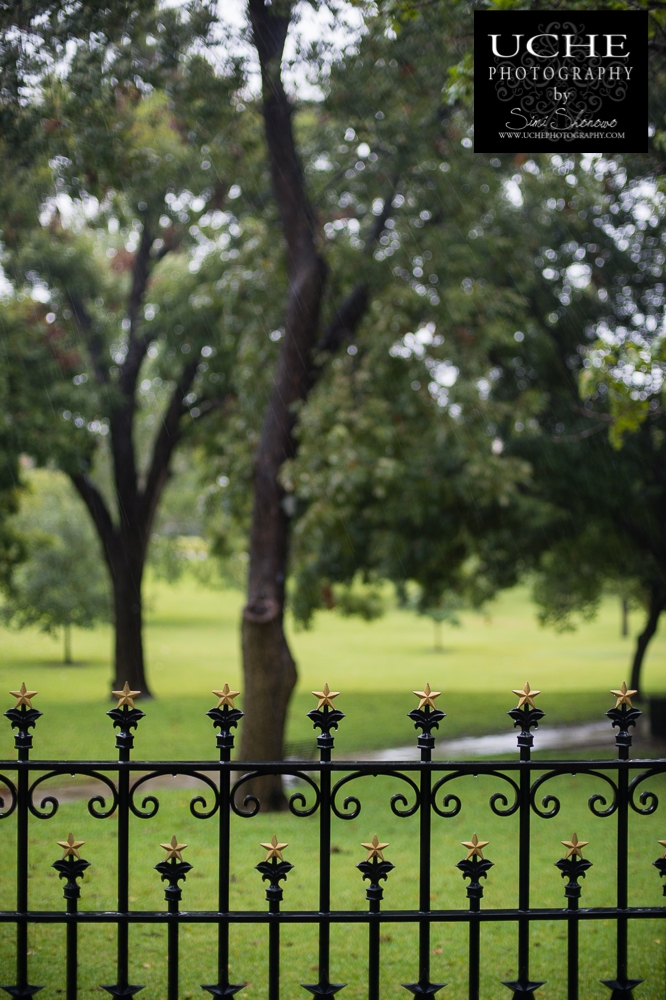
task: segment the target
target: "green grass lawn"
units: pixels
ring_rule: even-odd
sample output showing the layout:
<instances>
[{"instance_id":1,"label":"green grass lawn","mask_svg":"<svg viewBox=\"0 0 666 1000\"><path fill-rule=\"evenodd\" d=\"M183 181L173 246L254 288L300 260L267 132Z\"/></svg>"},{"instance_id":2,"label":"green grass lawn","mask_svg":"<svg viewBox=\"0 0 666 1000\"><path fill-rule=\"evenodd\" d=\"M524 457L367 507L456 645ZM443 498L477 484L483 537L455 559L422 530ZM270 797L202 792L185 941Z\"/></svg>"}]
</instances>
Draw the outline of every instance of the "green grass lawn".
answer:
<instances>
[{"instance_id":1,"label":"green grass lawn","mask_svg":"<svg viewBox=\"0 0 666 1000\"><path fill-rule=\"evenodd\" d=\"M491 605L488 617L464 613L461 628L445 628L443 651L434 652L432 622L396 608L372 624L321 612L311 632L289 630L299 670L299 684L292 704L288 732L289 741L314 738L305 713L314 703L309 692L327 682L342 693L337 703L347 715L337 743L345 751L406 744L415 737L406 713L414 704L411 690L428 682L443 693L439 702L448 716L440 732L443 737L501 731L509 724L505 713L515 700L509 691L528 681L543 692L539 702L553 724L600 717L612 701L607 691L627 677L634 637L620 638L618 601L607 599L596 621L561 636L538 626L525 588L516 588ZM243 595L235 591L211 592L190 583L174 588L152 582L148 587L148 612L145 638L149 677L156 699L143 705L148 717L140 727L135 749L138 757L204 758L214 755L214 732L203 714L213 701L210 691L226 682L242 689L238 626ZM18 687L22 680L41 693L35 704L45 713L38 726L34 756L99 758L114 755L111 727L103 714L108 705L111 633L107 627L76 632L74 639L75 666L66 667L60 663L60 643L35 631L0 631L0 690ZM651 644L645 670L645 690L666 692L666 639L660 633ZM0 758L13 756L9 726L0 731ZM634 632L642 625L638 613L631 619Z\"/></svg>"},{"instance_id":2,"label":"green grass lawn","mask_svg":"<svg viewBox=\"0 0 666 1000\"><path fill-rule=\"evenodd\" d=\"M309 692L327 682L342 693L337 701L347 716L336 739L340 752L411 743L416 736L406 713L416 704L410 690L430 681L448 715L439 733L448 737L511 729L505 713L516 702L510 691L528 681L543 692L539 701L553 723L600 718L613 701L607 691L626 679L633 641L619 637L619 612L615 601L606 601L597 620L567 635L539 629L524 588L503 595L486 618L466 613L461 628L445 631L445 650L432 651L432 623L396 609L371 624L320 614L313 631L290 633L301 677L289 720L289 740L315 739L305 713L315 703ZM215 758L214 730L203 714L213 701L210 691L225 682L241 687L238 628L242 595L152 584L146 635L147 659L155 700L144 704L135 757ZM34 632L1 632L0 688L17 688L23 680L41 693L35 703L44 713L37 726L34 757L115 757L112 726L107 718L111 637L109 629L75 633L75 666L61 665L59 644ZM487 855L496 863L487 880L485 906L515 905L517 817L497 818L487 805L498 779L469 777L460 781L463 809L455 819L434 819L432 906L466 906L463 880L453 864L465 854L459 844L475 832L491 842ZM333 820L334 907L365 907L364 885L354 865L365 856L359 844L377 833L392 844L386 855L396 866L385 892L387 907L416 907L418 876L416 851L417 818L397 819L388 806L396 778L362 779L362 812L354 821ZM573 830L590 843L586 853L595 864L584 883L584 906L613 904L615 821L591 816L587 796L602 789L596 778L557 778L563 805L556 819L533 821L533 904L562 905L564 884L553 864ZM132 908L163 907L163 887L153 867L163 853L158 845L175 834L190 845L186 857L195 867L184 887L183 908L210 908L215 906L216 821L195 821L188 809L193 791L159 789L160 811L149 821L132 817ZM81 906L97 909L114 907L115 822L92 819L82 801L63 804L52 821L30 820L30 906L62 908L62 885L49 866L59 855L54 843L72 831L87 843L82 854L92 863L83 883ZM316 907L318 819L260 815L252 819L232 818L232 907L263 908L264 888L253 867L263 856L258 844L275 833L290 844L286 856L295 866L284 891L286 908ZM661 809L652 817L631 816L630 903L659 906L663 898L653 861L666 828ZM650 980L634 992L636 1000L661 1000L665 994L666 931L659 921L636 921L630 928L631 976ZM164 1000L166 979L166 930L137 926L131 930L131 982L146 984L145 1000ZM509 995L499 980L516 977L516 927L509 924L482 927L482 997L493 1000ZM263 1000L266 995L266 928L240 927L232 931L232 981L248 982L242 1000ZM538 995L546 1000L565 998L565 925L555 923L533 926L533 978L548 980ZM581 999L609 997L597 980L613 976L613 924L589 921L581 929ZM460 924L432 928L433 979L450 983L441 999L466 997L466 928ZM43 1000L58 1000L64 985L64 928L39 926L30 931L31 982L46 984ZM355 1000L367 995L364 927L339 926L333 929L333 979L350 984L342 995ZM200 983L215 981L215 929L192 925L182 930L182 998L202 996ZM396 925L383 933L383 997L407 996L399 984L416 979L416 928ZM283 1000L306 996L298 984L315 980L316 932L310 927L283 928ZM101 982L114 982L115 930L103 925L81 929L81 990L96 991ZM0 850L6 861L0 881L0 909L13 906L14 819L0 825ZM666 642L657 635L646 666L646 690L666 691ZM13 982L14 931L0 925L0 982ZM9 724L0 730L0 758L14 758ZM664 795L664 778L648 786Z\"/></svg>"}]
</instances>

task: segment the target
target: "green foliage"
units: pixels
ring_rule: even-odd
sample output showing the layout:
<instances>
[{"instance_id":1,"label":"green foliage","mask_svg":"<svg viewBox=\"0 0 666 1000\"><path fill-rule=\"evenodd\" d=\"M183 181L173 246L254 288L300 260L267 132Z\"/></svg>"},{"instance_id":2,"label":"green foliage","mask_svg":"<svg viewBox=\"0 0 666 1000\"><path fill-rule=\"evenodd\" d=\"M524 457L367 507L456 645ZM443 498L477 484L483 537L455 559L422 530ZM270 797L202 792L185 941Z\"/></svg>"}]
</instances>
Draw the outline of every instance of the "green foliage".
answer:
<instances>
[{"instance_id":1,"label":"green foliage","mask_svg":"<svg viewBox=\"0 0 666 1000\"><path fill-rule=\"evenodd\" d=\"M352 581L349 585L336 587L334 591L334 605L340 614L346 617L357 616L366 621L371 621L382 616L385 610L386 602L380 586L376 583L366 582L364 585L357 581Z\"/></svg>"},{"instance_id":2,"label":"green foliage","mask_svg":"<svg viewBox=\"0 0 666 1000\"><path fill-rule=\"evenodd\" d=\"M212 261L210 250L229 248L224 259L233 258L237 217L220 209L239 169L241 116L235 111L234 99L243 79L239 66L231 60L217 74L203 54L212 22L212 8L204 2L164 10L148 2L88 12L74 4L64 20L56 15L33 26L42 47L39 78L29 100L13 105L21 142L0 141L0 224L4 246L3 268L13 284L14 295L0 306L4 338L23 334L31 366L22 375L32 394L16 415L15 428L24 449L40 460L53 459L71 475L96 468L103 482L110 416L122 403L122 370L132 336L145 356L135 394L139 466L146 468L156 431L187 365L195 365L194 382L184 401L185 438L196 433L198 418L223 406L233 388L229 372L236 341L233 331L220 329L221 294L215 287L224 271L218 252ZM78 32L64 73L55 69L66 35ZM149 294L141 289L142 267L151 273Z\"/></svg>"},{"instance_id":3,"label":"green foliage","mask_svg":"<svg viewBox=\"0 0 666 1000\"><path fill-rule=\"evenodd\" d=\"M524 573L534 573L543 622L568 627L578 614L593 615L602 589L622 579L640 588L663 575L658 508L662 500L661 342L655 331L663 329L664 199L646 178L652 160L638 157L486 157L471 154L465 107L446 110L421 74L428 64L427 32L443 31L436 14L424 12L404 23L395 40L367 32L356 61L347 61L344 76L333 73L329 106L354 108L354 135L380 151L379 129L387 128L398 157L401 143L391 129L399 121L411 153L388 228L372 258L393 272L385 284L375 278L373 308L348 357L336 358L300 418L300 454L282 475L286 491L295 497L294 570L297 582L294 611L306 621L324 602L325 589L369 571L400 586L415 580L429 606L451 597L477 606ZM617 390L612 378L623 383L633 433L617 456ZM358 179L346 171L345 213L362 223L360 190L370 164ZM393 91L411 112L403 121L382 81L392 66L395 62ZM352 91L370 95L383 115L376 124ZM341 253L345 229L333 226L326 233ZM403 86L397 75L412 65Z\"/></svg>"},{"instance_id":4,"label":"green foliage","mask_svg":"<svg viewBox=\"0 0 666 1000\"><path fill-rule=\"evenodd\" d=\"M247 575L247 556L243 550L220 553L219 545L211 544L199 535L179 536L171 536L155 534L151 542L151 550L149 565L156 579L173 584L188 576L209 589L218 590L233 587L244 589Z\"/></svg>"},{"instance_id":5,"label":"green foliage","mask_svg":"<svg viewBox=\"0 0 666 1000\"><path fill-rule=\"evenodd\" d=\"M5 623L19 629L35 626L48 634L54 634L63 628L67 633L72 626L89 629L110 619L110 603L108 583L97 539L84 514L81 502L63 477L51 472L35 470L29 475L28 488L19 513L14 517L12 526L25 546L26 558L15 572L0 614ZM69 642L66 638L66 658L67 662Z\"/></svg>"}]
</instances>

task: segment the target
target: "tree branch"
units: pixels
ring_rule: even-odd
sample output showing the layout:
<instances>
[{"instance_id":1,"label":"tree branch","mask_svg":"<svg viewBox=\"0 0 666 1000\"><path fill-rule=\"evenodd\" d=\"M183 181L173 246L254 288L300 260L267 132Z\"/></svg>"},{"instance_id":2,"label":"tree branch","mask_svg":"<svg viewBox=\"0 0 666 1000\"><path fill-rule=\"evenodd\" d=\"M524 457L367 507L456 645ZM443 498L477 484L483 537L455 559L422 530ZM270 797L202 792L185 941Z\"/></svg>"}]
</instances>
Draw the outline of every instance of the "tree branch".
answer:
<instances>
[{"instance_id":1,"label":"tree branch","mask_svg":"<svg viewBox=\"0 0 666 1000\"><path fill-rule=\"evenodd\" d=\"M578 433L566 435L552 435L552 441L557 444L566 443L571 443L585 439L603 430L607 430L609 424L602 422L590 428L588 428Z\"/></svg>"},{"instance_id":2,"label":"tree branch","mask_svg":"<svg viewBox=\"0 0 666 1000\"><path fill-rule=\"evenodd\" d=\"M184 367L163 418L161 427L154 441L153 452L145 486L140 499L140 516L143 536L147 541L150 529L161 494L168 477L171 457L180 437L180 421L185 411L183 401L189 390L197 370L197 360L193 360Z\"/></svg>"},{"instance_id":3,"label":"tree branch","mask_svg":"<svg viewBox=\"0 0 666 1000\"><path fill-rule=\"evenodd\" d=\"M335 353L343 342L353 337L369 305L370 299L367 282L359 282L335 310L333 318L328 325L317 346L319 352ZM364 254L369 255L384 229L386 222L390 215L398 183L398 175L391 180L390 193L384 200L382 210L373 223L364 248Z\"/></svg>"},{"instance_id":4,"label":"tree branch","mask_svg":"<svg viewBox=\"0 0 666 1000\"><path fill-rule=\"evenodd\" d=\"M76 324L85 339L90 355L96 379L100 385L108 385L109 377L108 367L103 363L104 349L104 343L102 337L94 333L92 321L83 301L68 289L66 289L67 298Z\"/></svg>"},{"instance_id":5,"label":"tree branch","mask_svg":"<svg viewBox=\"0 0 666 1000\"><path fill-rule=\"evenodd\" d=\"M352 338L359 324L369 305L369 295L366 283L358 283L336 309L333 318L324 332L317 346L319 352L335 353L343 342Z\"/></svg>"},{"instance_id":6,"label":"tree branch","mask_svg":"<svg viewBox=\"0 0 666 1000\"><path fill-rule=\"evenodd\" d=\"M137 336L137 328L139 317L139 310L145 294L150 274L150 253L152 245L152 237L149 231L148 219L144 219L144 223L140 243L135 255L133 266L132 284L128 302L128 318L130 323L127 355L120 369L119 387L126 397L133 398L139 371L148 346L147 338Z\"/></svg>"},{"instance_id":7,"label":"tree branch","mask_svg":"<svg viewBox=\"0 0 666 1000\"><path fill-rule=\"evenodd\" d=\"M254 42L259 58L261 69L264 119L273 186L288 248L289 268L291 274L307 260L313 260L317 257L314 242L314 220L312 210L306 194L303 175L294 140L292 124L292 108L284 89L281 76L281 60L291 16L291 3L287 7L286 15L277 14L274 6L266 6L265 0L249 0L249 10Z\"/></svg>"},{"instance_id":8,"label":"tree branch","mask_svg":"<svg viewBox=\"0 0 666 1000\"><path fill-rule=\"evenodd\" d=\"M114 463L115 481L121 527L121 531L133 522L139 500L137 492L137 473L133 434L133 427L136 404L135 397L137 379L148 345L148 338L137 336L139 311L148 283L150 272L150 254L152 243L147 217L145 218L139 247L134 258L132 282L128 303L128 318L130 323L126 357L120 368L118 386L124 398L113 407L110 416L111 446Z\"/></svg>"},{"instance_id":9,"label":"tree branch","mask_svg":"<svg viewBox=\"0 0 666 1000\"><path fill-rule=\"evenodd\" d=\"M94 523L103 548L106 560L110 570L112 571L112 555L117 541L116 533L110 513L102 495L96 486L87 474L70 474L70 479L86 506Z\"/></svg>"},{"instance_id":10,"label":"tree branch","mask_svg":"<svg viewBox=\"0 0 666 1000\"><path fill-rule=\"evenodd\" d=\"M603 421L608 424L613 422L613 417L609 414L604 413L587 408L586 407L574 406L573 409L577 413L590 419L595 419Z\"/></svg>"}]
</instances>

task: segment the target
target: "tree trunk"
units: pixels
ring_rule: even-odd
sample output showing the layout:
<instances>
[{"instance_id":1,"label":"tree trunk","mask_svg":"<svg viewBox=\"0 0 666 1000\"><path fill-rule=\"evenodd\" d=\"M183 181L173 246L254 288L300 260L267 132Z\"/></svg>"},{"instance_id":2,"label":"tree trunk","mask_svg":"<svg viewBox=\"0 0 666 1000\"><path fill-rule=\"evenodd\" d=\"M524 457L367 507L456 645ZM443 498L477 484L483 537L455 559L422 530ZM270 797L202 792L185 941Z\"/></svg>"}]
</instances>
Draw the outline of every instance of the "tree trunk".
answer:
<instances>
[{"instance_id":1,"label":"tree trunk","mask_svg":"<svg viewBox=\"0 0 666 1000\"><path fill-rule=\"evenodd\" d=\"M126 680L132 690L141 690L143 697L152 697L147 684L145 671L142 632L142 600L141 589L143 570L143 560L126 558L126 553L118 551L113 559L112 580L114 602L115 638L114 673L113 690L121 690Z\"/></svg>"},{"instance_id":2,"label":"tree trunk","mask_svg":"<svg viewBox=\"0 0 666 1000\"><path fill-rule=\"evenodd\" d=\"M296 666L284 636L282 615L268 622L252 621L245 615L242 624L242 646L245 684L244 705L246 712L242 733L242 749L249 749L256 760L282 760L284 748L284 726L289 700L297 679ZM284 808L286 803L279 776L268 775L253 780L250 791L259 798L263 810L274 810ZM250 789L243 786L240 798Z\"/></svg>"},{"instance_id":3,"label":"tree trunk","mask_svg":"<svg viewBox=\"0 0 666 1000\"><path fill-rule=\"evenodd\" d=\"M621 637L627 637L629 633L629 602L627 597L621 597Z\"/></svg>"},{"instance_id":4,"label":"tree trunk","mask_svg":"<svg viewBox=\"0 0 666 1000\"><path fill-rule=\"evenodd\" d=\"M289 288L285 316L285 331L271 394L254 463L254 500L250 541L248 597L242 620L242 644L245 691L241 754L244 759L282 759L287 706L296 680L296 668L284 635L283 622L289 527L279 475L282 464L296 453L294 440L295 404L306 398L311 385L312 353L317 338L325 269L315 245L313 214L307 198L292 128L292 109L281 80L281 59L291 17L291 5L281 5L282 13L262 0L249 0L250 21L261 68L264 123L273 188L287 246ZM258 796L262 809L282 808L285 803L280 776L266 776L244 785L244 792Z\"/></svg>"},{"instance_id":5,"label":"tree trunk","mask_svg":"<svg viewBox=\"0 0 666 1000\"><path fill-rule=\"evenodd\" d=\"M656 631L661 613L666 606L666 590L658 584L653 584L650 589L650 596L647 620L643 632L639 635L632 665L630 687L640 693L640 677L642 665L648 646Z\"/></svg>"},{"instance_id":6,"label":"tree trunk","mask_svg":"<svg viewBox=\"0 0 666 1000\"><path fill-rule=\"evenodd\" d=\"M63 626L64 644L64 663L68 665L72 664L71 643L71 625L67 623Z\"/></svg>"},{"instance_id":7,"label":"tree trunk","mask_svg":"<svg viewBox=\"0 0 666 1000\"><path fill-rule=\"evenodd\" d=\"M113 690L121 690L126 680L132 689L141 691L144 697L151 697L146 677L142 637L142 580L152 524L169 472L172 455L180 436L180 422L185 412L183 402L197 370L196 359L184 366L161 421L160 428L155 438L143 489L139 487L133 439L133 425L136 408L134 398L138 376L147 345L146 339L136 340L132 329L129 341L128 356L122 368L120 383L124 398L112 411L110 420L115 490L120 523L115 525L103 495L86 473L71 474L72 483L87 506L103 548L114 596L115 649ZM137 258L129 312L135 317L147 283L147 264L151 243L144 226L141 248ZM103 370L99 379L104 383L106 375Z\"/></svg>"},{"instance_id":8,"label":"tree trunk","mask_svg":"<svg viewBox=\"0 0 666 1000\"><path fill-rule=\"evenodd\" d=\"M296 682L296 668L284 634L283 619L289 544L289 520L284 507L285 495L279 481L280 467L297 453L293 433L298 403L306 400L318 376L312 357L316 351L334 352L354 332L369 304L366 286L359 284L341 305L319 343L320 308L326 279L326 266L317 249L314 214L307 195L292 126L292 108L282 85L281 60L294 5L290 2L268 5L265 0L249 0L248 5L253 40L261 68L265 134L274 194L286 244L289 286L284 325L285 333L254 464L254 501L250 539L248 597L242 620L242 644L245 685L244 718L240 752L244 760L280 759L283 755L285 723L289 699ZM258 795L262 808L279 808L285 805L280 776L268 776L243 785L243 791ZM371 235L371 241L379 237L390 208L395 186L392 182L390 198Z\"/></svg>"}]
</instances>

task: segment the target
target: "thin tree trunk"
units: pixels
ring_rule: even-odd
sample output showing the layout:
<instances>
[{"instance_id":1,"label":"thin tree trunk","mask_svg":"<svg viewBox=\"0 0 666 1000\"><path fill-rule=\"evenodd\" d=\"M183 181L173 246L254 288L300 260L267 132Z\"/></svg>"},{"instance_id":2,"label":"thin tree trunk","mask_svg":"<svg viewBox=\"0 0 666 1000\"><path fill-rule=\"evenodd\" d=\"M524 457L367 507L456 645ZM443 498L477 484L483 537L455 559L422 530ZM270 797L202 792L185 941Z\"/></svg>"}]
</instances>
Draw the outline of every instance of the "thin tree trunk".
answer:
<instances>
[{"instance_id":1,"label":"thin tree trunk","mask_svg":"<svg viewBox=\"0 0 666 1000\"><path fill-rule=\"evenodd\" d=\"M666 605L666 592L659 584L653 584L650 589L650 597L647 620L643 631L638 638L632 665L630 687L640 693L640 681L641 669L648 646L651 640L656 633L660 616Z\"/></svg>"},{"instance_id":2,"label":"thin tree trunk","mask_svg":"<svg viewBox=\"0 0 666 1000\"><path fill-rule=\"evenodd\" d=\"M63 626L64 642L64 664L72 664L71 643L71 625L67 623Z\"/></svg>"},{"instance_id":3,"label":"thin tree trunk","mask_svg":"<svg viewBox=\"0 0 666 1000\"><path fill-rule=\"evenodd\" d=\"M627 597L621 597L621 633L622 637L627 637L629 633L629 602Z\"/></svg>"}]
</instances>

